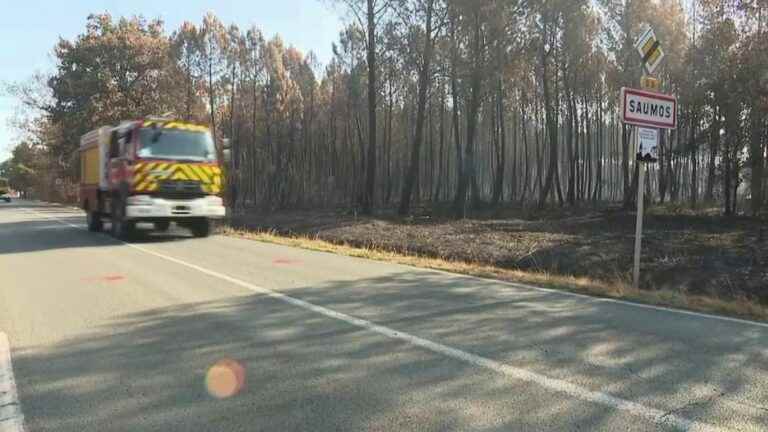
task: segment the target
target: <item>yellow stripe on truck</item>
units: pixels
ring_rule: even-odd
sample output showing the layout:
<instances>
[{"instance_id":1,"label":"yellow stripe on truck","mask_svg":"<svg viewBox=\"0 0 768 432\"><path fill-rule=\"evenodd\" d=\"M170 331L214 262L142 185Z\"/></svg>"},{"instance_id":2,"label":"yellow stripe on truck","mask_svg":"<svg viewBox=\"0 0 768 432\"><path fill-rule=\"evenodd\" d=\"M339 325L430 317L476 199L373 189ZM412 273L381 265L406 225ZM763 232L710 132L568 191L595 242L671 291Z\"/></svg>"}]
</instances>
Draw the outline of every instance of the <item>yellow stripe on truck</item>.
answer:
<instances>
[{"instance_id":1,"label":"yellow stripe on truck","mask_svg":"<svg viewBox=\"0 0 768 432\"><path fill-rule=\"evenodd\" d=\"M183 170L190 180L202 181L202 180L192 167L191 165L182 165L179 167Z\"/></svg>"},{"instance_id":2,"label":"yellow stripe on truck","mask_svg":"<svg viewBox=\"0 0 768 432\"><path fill-rule=\"evenodd\" d=\"M147 179L147 175L143 173L138 174L134 173L133 185L135 189Z\"/></svg>"},{"instance_id":3,"label":"yellow stripe on truck","mask_svg":"<svg viewBox=\"0 0 768 432\"><path fill-rule=\"evenodd\" d=\"M178 167L176 167L171 177L171 180L189 180L189 179L185 174L183 170L182 170Z\"/></svg>"},{"instance_id":4,"label":"yellow stripe on truck","mask_svg":"<svg viewBox=\"0 0 768 432\"><path fill-rule=\"evenodd\" d=\"M211 183L212 181L211 176L207 173L206 172L203 166L195 166L194 168L196 169L198 173L202 180L206 183Z\"/></svg>"},{"instance_id":5,"label":"yellow stripe on truck","mask_svg":"<svg viewBox=\"0 0 768 432\"><path fill-rule=\"evenodd\" d=\"M217 194L221 192L222 188L222 172L219 167L206 165L164 162L143 162L135 164L134 168L133 189L137 192L152 192L159 189L159 182L164 180L191 181L199 181L203 191L207 193Z\"/></svg>"},{"instance_id":6,"label":"yellow stripe on truck","mask_svg":"<svg viewBox=\"0 0 768 432\"><path fill-rule=\"evenodd\" d=\"M134 187L134 191L139 192L144 192L148 190L148 184L150 184L146 181L143 182L139 184Z\"/></svg>"},{"instance_id":7,"label":"yellow stripe on truck","mask_svg":"<svg viewBox=\"0 0 768 432\"><path fill-rule=\"evenodd\" d=\"M214 172L214 182L217 186L221 186L222 182L222 172L220 168L218 167L212 167L212 171Z\"/></svg>"}]
</instances>

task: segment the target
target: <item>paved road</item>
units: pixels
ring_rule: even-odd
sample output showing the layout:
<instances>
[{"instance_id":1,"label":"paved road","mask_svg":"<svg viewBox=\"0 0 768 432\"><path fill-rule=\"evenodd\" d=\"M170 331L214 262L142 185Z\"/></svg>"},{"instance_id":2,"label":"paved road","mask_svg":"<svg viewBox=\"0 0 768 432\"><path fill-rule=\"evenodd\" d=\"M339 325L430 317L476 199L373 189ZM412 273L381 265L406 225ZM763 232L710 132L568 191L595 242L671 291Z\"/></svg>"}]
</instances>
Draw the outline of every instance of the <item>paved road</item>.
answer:
<instances>
[{"instance_id":1,"label":"paved road","mask_svg":"<svg viewBox=\"0 0 768 432\"><path fill-rule=\"evenodd\" d=\"M0 332L7 333L21 408L28 431L347 431L705 430L768 430L768 326L637 306L224 237L193 239L181 232L144 237L128 245L84 230L84 217L76 210L36 203L0 204ZM212 366L223 359L235 360L244 369L245 385L227 388L238 393L228 398L213 397L219 387L205 385ZM219 366L211 383L227 384ZM11 423L0 414L0 430ZM0 354L0 391L3 372Z\"/></svg>"}]
</instances>

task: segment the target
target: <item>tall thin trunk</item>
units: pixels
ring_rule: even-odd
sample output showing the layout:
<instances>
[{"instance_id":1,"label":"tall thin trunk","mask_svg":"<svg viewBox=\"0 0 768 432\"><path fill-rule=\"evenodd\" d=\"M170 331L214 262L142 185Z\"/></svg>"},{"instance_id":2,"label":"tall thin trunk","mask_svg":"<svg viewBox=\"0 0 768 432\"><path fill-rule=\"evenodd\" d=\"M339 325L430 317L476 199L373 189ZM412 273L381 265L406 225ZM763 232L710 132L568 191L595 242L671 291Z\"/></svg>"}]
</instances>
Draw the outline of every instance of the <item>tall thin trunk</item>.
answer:
<instances>
[{"instance_id":1,"label":"tall thin trunk","mask_svg":"<svg viewBox=\"0 0 768 432\"><path fill-rule=\"evenodd\" d=\"M583 97L584 115L584 141L583 145L584 149L584 163L587 165L584 173L585 178L582 183L583 187L581 198L583 200L588 199L591 193L592 187L592 157L593 149L591 128L592 130L591 120L589 114L589 102L586 92Z\"/></svg>"},{"instance_id":2,"label":"tall thin trunk","mask_svg":"<svg viewBox=\"0 0 768 432\"><path fill-rule=\"evenodd\" d=\"M595 185L593 197L593 201L596 203L602 200L603 182L603 163L605 155L604 131L603 104L603 93L601 88L599 91L597 103L597 110L596 114L597 118L597 132L596 142L597 146L596 150Z\"/></svg>"},{"instance_id":3,"label":"tall thin trunk","mask_svg":"<svg viewBox=\"0 0 768 432\"><path fill-rule=\"evenodd\" d=\"M562 192L560 186L558 160L558 122L557 118L558 114L557 110L553 105L553 96L551 92L548 73L548 55L542 46L541 51L541 61L546 124L549 146L549 166L544 186L539 201L539 208L543 208L546 204L546 200L555 185L562 203ZM555 44L550 44L551 48Z\"/></svg>"},{"instance_id":4,"label":"tall thin trunk","mask_svg":"<svg viewBox=\"0 0 768 432\"><path fill-rule=\"evenodd\" d=\"M565 145L567 146L568 164L568 172L567 201L572 207L575 203L576 189L576 178L577 164L574 152L574 141L576 149L578 149L578 137L574 140L574 136L577 136L578 132L576 128L576 111L571 91L567 88L565 89L567 106L566 133Z\"/></svg>"},{"instance_id":5,"label":"tall thin trunk","mask_svg":"<svg viewBox=\"0 0 768 432\"><path fill-rule=\"evenodd\" d=\"M714 190L716 178L716 162L720 144L720 125L718 109L715 106L715 111L713 115L713 120L710 128L709 151L709 159L707 165L707 180L705 196L705 201L710 202L714 201Z\"/></svg>"},{"instance_id":6,"label":"tall thin trunk","mask_svg":"<svg viewBox=\"0 0 768 432\"><path fill-rule=\"evenodd\" d=\"M216 139L216 118L215 114L216 110L216 101L215 90L213 80L213 61L210 57L208 60L208 86L209 102L209 106L211 129L212 136ZM212 55L210 52L213 48L209 48L209 56Z\"/></svg>"},{"instance_id":7,"label":"tall thin trunk","mask_svg":"<svg viewBox=\"0 0 768 432\"><path fill-rule=\"evenodd\" d=\"M426 29L424 51L421 69L419 75L418 104L417 108L416 129L412 147L410 165L405 181L402 192L400 206L398 211L401 216L410 213L411 198L413 187L419 175L420 157L423 138L426 106L428 94L431 82L431 64L433 47L432 22L432 13L434 0L427 0Z\"/></svg>"},{"instance_id":8,"label":"tall thin trunk","mask_svg":"<svg viewBox=\"0 0 768 432\"><path fill-rule=\"evenodd\" d=\"M521 207L524 206L527 195L530 182L530 162L529 157L528 134L528 127L524 109L521 105L520 109L522 134L524 150L524 161L525 165L522 191L520 199L520 203Z\"/></svg>"},{"instance_id":9,"label":"tall thin trunk","mask_svg":"<svg viewBox=\"0 0 768 432\"><path fill-rule=\"evenodd\" d=\"M394 103L392 78L389 79L388 86L388 96L387 119L387 127L385 143L386 147L386 188L384 201L386 206L390 203L393 184L392 179L392 157L392 133L393 117Z\"/></svg>"},{"instance_id":10,"label":"tall thin trunk","mask_svg":"<svg viewBox=\"0 0 768 432\"><path fill-rule=\"evenodd\" d=\"M761 132L763 120L756 106L753 106L750 118L750 165L752 174L750 186L752 195L751 210L753 215L757 216L762 209L763 201L763 183L764 157Z\"/></svg>"},{"instance_id":11,"label":"tall thin trunk","mask_svg":"<svg viewBox=\"0 0 768 432\"><path fill-rule=\"evenodd\" d=\"M376 159L376 154L377 148L376 144L377 134L376 124L377 98L377 84L376 43L376 12L374 6L374 0L367 0L367 55L368 77L368 146L366 180L362 203L362 209L364 214L371 214L375 203Z\"/></svg>"},{"instance_id":12,"label":"tall thin trunk","mask_svg":"<svg viewBox=\"0 0 768 432\"><path fill-rule=\"evenodd\" d=\"M689 145L691 169L691 192L690 199L692 207L696 208L698 199L698 160L697 162L698 147L696 143L696 133L698 124L698 120L696 115L692 113L689 128Z\"/></svg>"},{"instance_id":13,"label":"tall thin trunk","mask_svg":"<svg viewBox=\"0 0 768 432\"><path fill-rule=\"evenodd\" d=\"M631 135L631 131L625 123L622 127L621 141L622 147L622 158L621 162L623 183L623 202L625 208L629 208L634 201L630 182L629 163L630 146L629 142Z\"/></svg>"},{"instance_id":14,"label":"tall thin trunk","mask_svg":"<svg viewBox=\"0 0 768 432\"><path fill-rule=\"evenodd\" d=\"M461 146L460 122L459 109L459 102L457 70L458 60L458 50L456 36L455 20L451 20L450 24L451 32L451 66L450 70L451 78L452 117L454 140L456 148L457 172L457 189L456 196L458 201L459 190L465 179L466 174L464 168L463 154ZM461 206L461 215L463 218L463 200Z\"/></svg>"},{"instance_id":15,"label":"tall thin trunk","mask_svg":"<svg viewBox=\"0 0 768 432\"><path fill-rule=\"evenodd\" d=\"M504 180L506 161L506 136L504 116L504 92L502 79L499 76L497 84L497 101L496 105L497 119L499 131L499 159L497 162L497 168L495 177L495 181L492 200L492 204L495 206L499 204L503 193Z\"/></svg>"},{"instance_id":16,"label":"tall thin trunk","mask_svg":"<svg viewBox=\"0 0 768 432\"><path fill-rule=\"evenodd\" d=\"M538 103L536 103L535 116L536 114L536 124L534 130L536 154L536 166L537 176L535 186L536 190L540 195L543 188L543 168L544 162L543 163L542 145L546 141L542 138L544 134L542 130L540 133L540 126L541 114L539 111Z\"/></svg>"},{"instance_id":17,"label":"tall thin trunk","mask_svg":"<svg viewBox=\"0 0 768 432\"><path fill-rule=\"evenodd\" d=\"M667 187L667 182L666 155L669 150L668 145L667 135L666 131L661 131L659 135L659 151L660 149L659 158L659 169L658 173L659 193L659 197L660 203L664 203L666 199Z\"/></svg>"},{"instance_id":18,"label":"tall thin trunk","mask_svg":"<svg viewBox=\"0 0 768 432\"><path fill-rule=\"evenodd\" d=\"M185 46L184 48L186 81L185 90L186 90L185 109L185 120L192 120L192 108L193 88L194 84L193 82L191 60L190 48Z\"/></svg>"},{"instance_id":19,"label":"tall thin trunk","mask_svg":"<svg viewBox=\"0 0 768 432\"><path fill-rule=\"evenodd\" d=\"M512 144L511 153L512 157L511 164L511 174L510 193L509 198L510 202L515 202L519 188L518 185L519 164L518 145L519 125L518 118L518 114L517 110L512 110ZM503 125L503 130L507 129ZM505 141L505 137L501 138Z\"/></svg>"},{"instance_id":20,"label":"tall thin trunk","mask_svg":"<svg viewBox=\"0 0 768 432\"><path fill-rule=\"evenodd\" d=\"M458 218L462 218L466 215L465 208L468 188L471 186L473 190L473 198L478 200L477 185L475 174L474 145L481 94L482 74L482 59L481 46L482 32L479 12L475 10L474 19L473 44L474 62L470 82L470 95L466 110L466 121L467 125L463 176L459 184L454 205L454 213Z\"/></svg>"},{"instance_id":21,"label":"tall thin trunk","mask_svg":"<svg viewBox=\"0 0 768 432\"><path fill-rule=\"evenodd\" d=\"M724 158L723 191L725 195L724 204L724 211L726 215L733 215L732 198L733 176L734 170L733 149L735 145L735 131L733 115L728 108L726 114L726 136L725 145L723 153Z\"/></svg>"},{"instance_id":22,"label":"tall thin trunk","mask_svg":"<svg viewBox=\"0 0 768 432\"><path fill-rule=\"evenodd\" d=\"M235 129L236 101L236 89L237 63L233 61L231 69L231 83L230 96L229 137L232 141L232 152L231 152L233 171L227 178L229 186L231 205L234 209L238 204L238 194L240 174L240 144Z\"/></svg>"},{"instance_id":23,"label":"tall thin trunk","mask_svg":"<svg viewBox=\"0 0 768 432\"><path fill-rule=\"evenodd\" d=\"M445 133L445 112L446 102L444 85L441 80L440 89L440 105L439 136L439 149L437 179L437 186L434 195L435 199L437 202L441 201L441 195L445 181L444 169Z\"/></svg>"}]
</instances>

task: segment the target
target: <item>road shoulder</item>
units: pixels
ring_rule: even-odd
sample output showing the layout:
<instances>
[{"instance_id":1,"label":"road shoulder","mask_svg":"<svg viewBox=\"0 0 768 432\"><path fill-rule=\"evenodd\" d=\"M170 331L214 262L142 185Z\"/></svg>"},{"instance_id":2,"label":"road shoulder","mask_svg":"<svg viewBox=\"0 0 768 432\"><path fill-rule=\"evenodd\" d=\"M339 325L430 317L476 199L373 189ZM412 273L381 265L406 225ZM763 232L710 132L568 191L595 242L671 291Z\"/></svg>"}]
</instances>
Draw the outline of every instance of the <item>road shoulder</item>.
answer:
<instances>
[{"instance_id":1,"label":"road shoulder","mask_svg":"<svg viewBox=\"0 0 768 432\"><path fill-rule=\"evenodd\" d=\"M24 418L22 412L15 381L11 359L11 352L9 339L5 333L0 332L0 432L24 432Z\"/></svg>"}]
</instances>

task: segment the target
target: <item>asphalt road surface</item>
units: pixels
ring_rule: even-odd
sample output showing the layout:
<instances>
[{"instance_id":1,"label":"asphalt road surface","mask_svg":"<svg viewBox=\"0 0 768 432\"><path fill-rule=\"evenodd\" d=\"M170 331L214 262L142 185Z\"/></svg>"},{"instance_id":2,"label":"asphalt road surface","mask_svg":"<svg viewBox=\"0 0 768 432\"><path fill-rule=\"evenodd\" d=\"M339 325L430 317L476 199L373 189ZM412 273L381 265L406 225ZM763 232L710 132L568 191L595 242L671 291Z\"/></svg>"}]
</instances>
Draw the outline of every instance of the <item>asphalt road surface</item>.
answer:
<instances>
[{"instance_id":1,"label":"asphalt road surface","mask_svg":"<svg viewBox=\"0 0 768 432\"><path fill-rule=\"evenodd\" d=\"M128 244L86 231L81 211L39 203L0 204L0 431L62 431L537 431L768 430L768 325L622 303L219 236L196 240L180 230L161 235L145 235Z\"/></svg>"}]
</instances>

